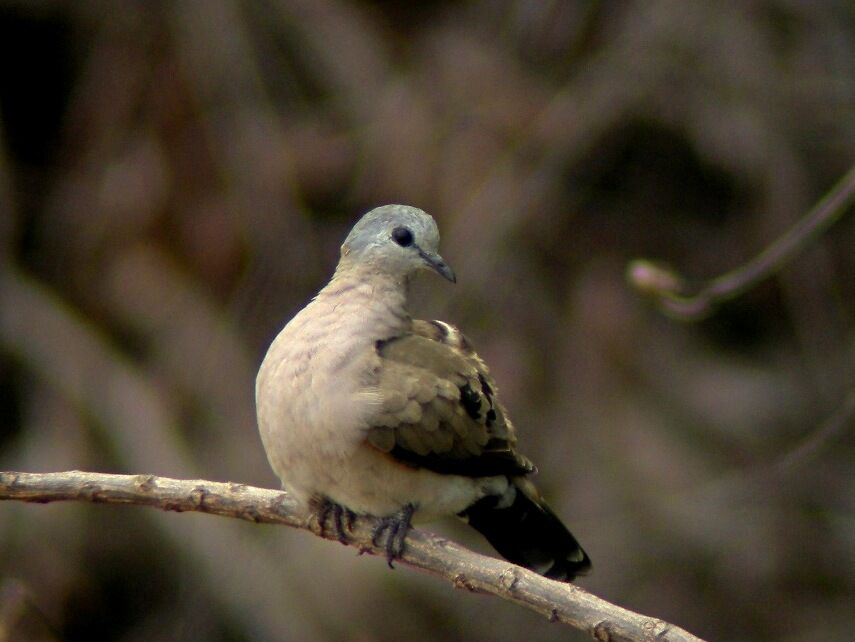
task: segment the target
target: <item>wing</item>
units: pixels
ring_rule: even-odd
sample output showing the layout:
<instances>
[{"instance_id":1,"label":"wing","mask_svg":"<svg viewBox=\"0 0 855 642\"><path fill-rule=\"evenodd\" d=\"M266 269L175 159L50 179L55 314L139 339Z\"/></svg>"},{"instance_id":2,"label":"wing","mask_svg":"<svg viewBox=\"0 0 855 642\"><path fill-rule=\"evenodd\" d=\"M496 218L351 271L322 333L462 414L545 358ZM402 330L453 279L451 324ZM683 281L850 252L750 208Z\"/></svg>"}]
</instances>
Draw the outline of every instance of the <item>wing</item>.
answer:
<instances>
[{"instance_id":1,"label":"wing","mask_svg":"<svg viewBox=\"0 0 855 642\"><path fill-rule=\"evenodd\" d=\"M478 477L497 475L524 475L535 470L530 461L516 451L514 429L503 408L496 398L496 386L486 366L457 329L441 322L414 321L412 333L377 343L376 348L381 361L379 380L382 402L375 416L370 418L367 439L372 446L407 464L441 473Z\"/></svg>"}]
</instances>

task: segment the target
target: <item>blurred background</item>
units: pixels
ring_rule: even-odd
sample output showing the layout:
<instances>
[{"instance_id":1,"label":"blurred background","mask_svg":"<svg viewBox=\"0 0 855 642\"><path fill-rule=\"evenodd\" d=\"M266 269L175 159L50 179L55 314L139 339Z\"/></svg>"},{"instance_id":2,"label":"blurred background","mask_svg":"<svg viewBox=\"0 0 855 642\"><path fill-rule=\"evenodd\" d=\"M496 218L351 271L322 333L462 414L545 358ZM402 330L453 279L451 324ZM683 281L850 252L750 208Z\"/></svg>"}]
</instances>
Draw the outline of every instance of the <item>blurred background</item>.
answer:
<instances>
[{"instance_id":1,"label":"blurred background","mask_svg":"<svg viewBox=\"0 0 855 642\"><path fill-rule=\"evenodd\" d=\"M849 1L580 1L363 2L292 0L154 2L3 0L0 14L0 469L31 471L87 470L226 480L277 488L256 432L253 402L254 373L273 335L330 277L348 228L370 207L393 202L422 206L440 222L443 255L459 274L456 287L429 276L417 285L415 313L459 324L490 365L521 435L521 447L541 468L537 482L594 559L594 571L579 584L619 605L672 621L711 641L850 640L855 623L855 489L853 482L855 227L845 218L781 273L696 325L668 320L625 283L626 262L637 257L656 258L699 280L743 264L800 218L849 168L855 158L855 9ZM0 640L582 640L588 637L501 600L462 592L441 581L296 531L195 514L166 514L140 507L40 505L0 504ZM492 555L480 537L450 520L427 527Z\"/></svg>"}]
</instances>

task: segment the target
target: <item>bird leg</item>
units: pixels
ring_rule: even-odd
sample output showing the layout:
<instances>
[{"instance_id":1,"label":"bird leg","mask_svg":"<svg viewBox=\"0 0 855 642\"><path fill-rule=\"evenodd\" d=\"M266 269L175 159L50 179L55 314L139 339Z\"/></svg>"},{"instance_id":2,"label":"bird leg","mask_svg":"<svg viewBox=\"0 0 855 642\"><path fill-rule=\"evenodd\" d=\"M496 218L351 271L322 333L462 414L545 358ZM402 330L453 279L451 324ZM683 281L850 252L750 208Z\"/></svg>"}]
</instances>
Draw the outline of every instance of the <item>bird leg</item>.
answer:
<instances>
[{"instance_id":1,"label":"bird leg","mask_svg":"<svg viewBox=\"0 0 855 642\"><path fill-rule=\"evenodd\" d=\"M387 562L390 568L394 568L393 561L400 558L404 552L406 536L411 527L411 520L416 507L411 503L406 504L396 513L380 518L372 533L372 543L376 546L385 548Z\"/></svg>"},{"instance_id":2,"label":"bird leg","mask_svg":"<svg viewBox=\"0 0 855 642\"><path fill-rule=\"evenodd\" d=\"M312 507L316 512L321 534L325 537L330 534L343 544L349 544L350 538L347 532L351 532L356 519L355 513L325 497L316 497L311 500Z\"/></svg>"}]
</instances>

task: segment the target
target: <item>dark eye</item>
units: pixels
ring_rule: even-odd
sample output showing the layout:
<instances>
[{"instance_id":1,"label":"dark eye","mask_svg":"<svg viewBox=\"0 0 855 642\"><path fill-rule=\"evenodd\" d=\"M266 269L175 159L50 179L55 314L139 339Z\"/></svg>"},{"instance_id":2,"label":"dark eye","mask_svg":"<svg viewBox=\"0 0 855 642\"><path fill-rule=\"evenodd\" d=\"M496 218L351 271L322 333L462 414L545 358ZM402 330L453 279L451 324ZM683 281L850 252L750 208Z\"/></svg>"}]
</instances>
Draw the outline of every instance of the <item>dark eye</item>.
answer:
<instances>
[{"instance_id":1,"label":"dark eye","mask_svg":"<svg viewBox=\"0 0 855 642\"><path fill-rule=\"evenodd\" d=\"M414 241L413 233L406 227L395 227L391 233L392 239L399 245L403 247L408 247L412 245Z\"/></svg>"}]
</instances>

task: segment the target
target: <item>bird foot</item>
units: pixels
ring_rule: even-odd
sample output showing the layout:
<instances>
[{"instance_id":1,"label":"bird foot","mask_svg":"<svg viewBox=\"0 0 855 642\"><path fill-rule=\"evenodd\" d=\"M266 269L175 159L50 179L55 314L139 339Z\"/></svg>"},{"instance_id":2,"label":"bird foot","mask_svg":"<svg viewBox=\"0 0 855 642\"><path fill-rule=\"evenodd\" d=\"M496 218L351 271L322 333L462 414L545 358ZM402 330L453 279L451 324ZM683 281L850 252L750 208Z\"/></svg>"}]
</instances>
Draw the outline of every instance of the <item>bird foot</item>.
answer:
<instances>
[{"instance_id":1,"label":"bird foot","mask_svg":"<svg viewBox=\"0 0 855 642\"><path fill-rule=\"evenodd\" d=\"M316 512L321 534L326 538L329 534L343 544L348 544L356 517L355 513L325 497L312 499L312 506Z\"/></svg>"},{"instance_id":2,"label":"bird foot","mask_svg":"<svg viewBox=\"0 0 855 642\"><path fill-rule=\"evenodd\" d=\"M393 561L402 557L405 547L405 538L412 525L411 521L415 508L413 504L408 503L397 512L391 515L380 518L372 533L372 544L385 549L387 562L390 568L394 568Z\"/></svg>"}]
</instances>

